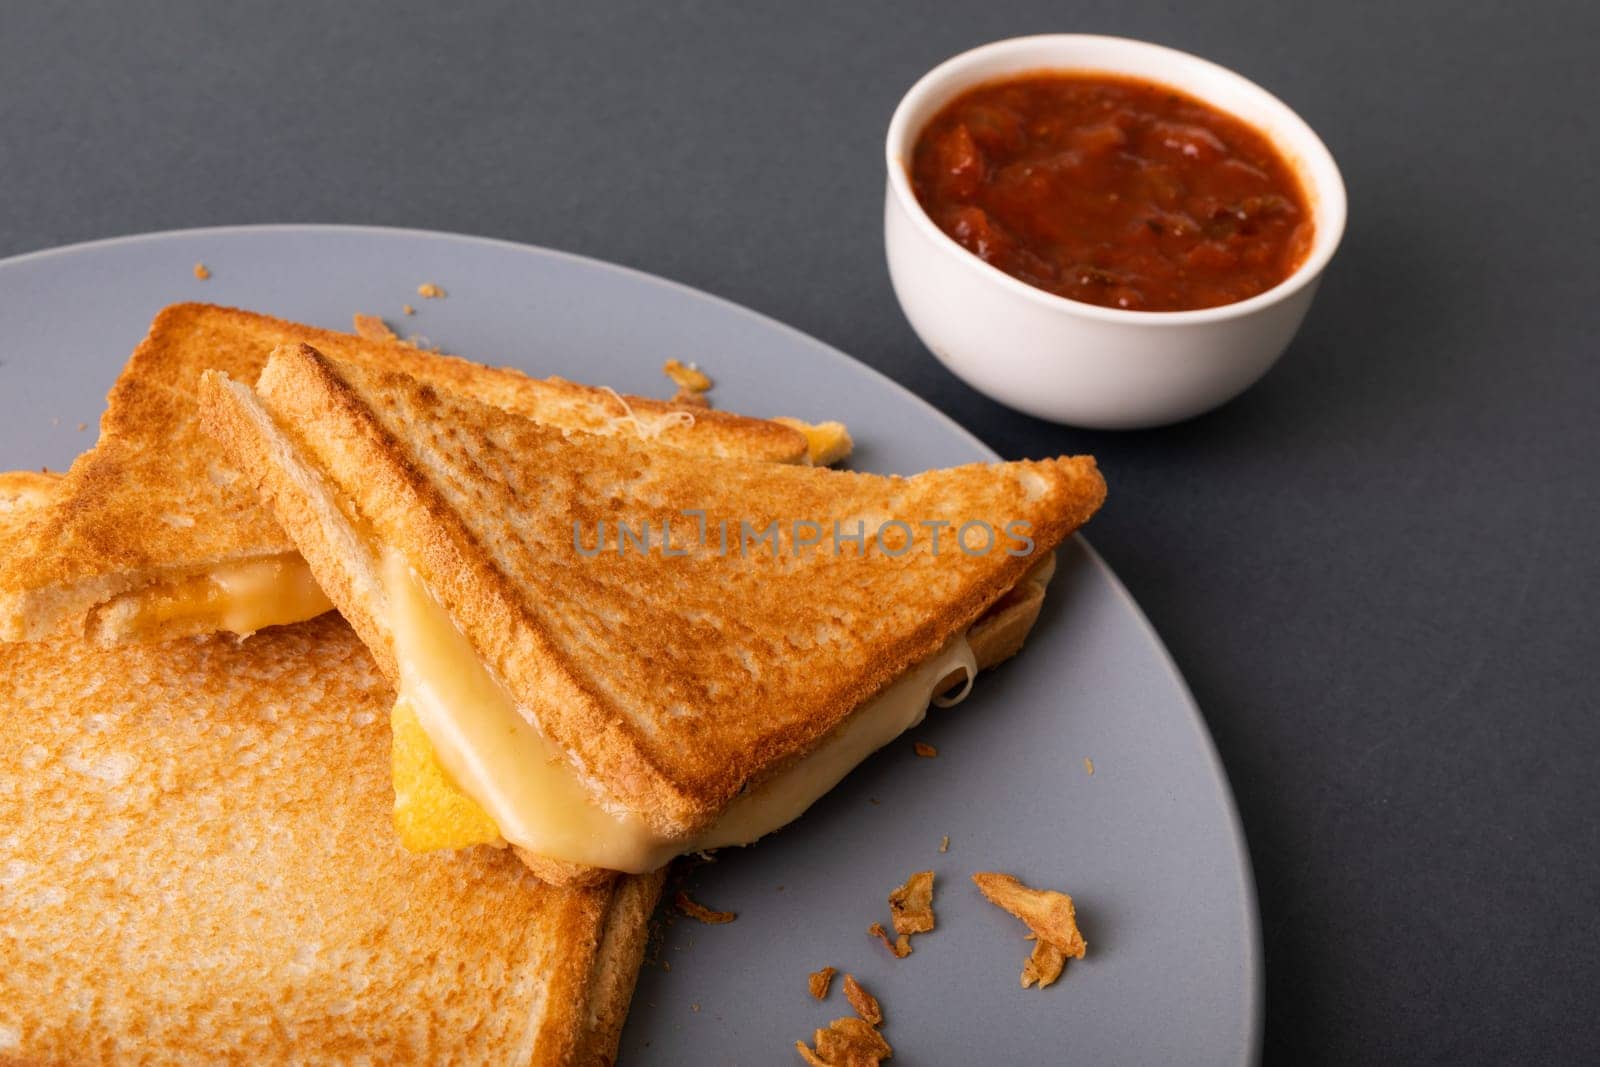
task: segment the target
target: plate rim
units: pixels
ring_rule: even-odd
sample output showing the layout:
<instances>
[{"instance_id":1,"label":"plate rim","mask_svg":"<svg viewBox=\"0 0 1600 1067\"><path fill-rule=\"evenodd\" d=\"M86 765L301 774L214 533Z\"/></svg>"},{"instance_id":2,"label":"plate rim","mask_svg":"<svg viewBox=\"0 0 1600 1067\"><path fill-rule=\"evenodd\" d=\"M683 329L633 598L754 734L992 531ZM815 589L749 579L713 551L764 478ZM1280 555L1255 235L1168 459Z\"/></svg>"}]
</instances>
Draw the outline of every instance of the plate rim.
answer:
<instances>
[{"instance_id":1,"label":"plate rim","mask_svg":"<svg viewBox=\"0 0 1600 1067\"><path fill-rule=\"evenodd\" d=\"M638 268L586 255L500 237L420 228L365 224L280 222L225 225L136 232L32 250L0 258L0 272L44 261L126 246L209 237L247 237L253 234L297 232L307 235L362 235L386 238L411 238L484 246L581 264L584 268L624 274L644 283L673 289L683 295L755 321L766 328L794 335L837 365L847 365L852 373L866 373L983 454L992 463L1003 458L962 424L895 379L833 345L769 315L712 292ZM1260 1064L1264 1038L1265 971L1262 927L1257 886L1249 846L1232 784L1204 715L1175 659L1146 614L1115 572L1081 534L1073 534L1086 558L1135 618L1142 633L1156 649L1160 664L1173 682L1187 713L1187 725L1199 736L1202 757L1223 787L1224 813L1235 844L1236 875L1242 888L1248 936L1245 954L1247 1030L1246 1063Z\"/></svg>"}]
</instances>

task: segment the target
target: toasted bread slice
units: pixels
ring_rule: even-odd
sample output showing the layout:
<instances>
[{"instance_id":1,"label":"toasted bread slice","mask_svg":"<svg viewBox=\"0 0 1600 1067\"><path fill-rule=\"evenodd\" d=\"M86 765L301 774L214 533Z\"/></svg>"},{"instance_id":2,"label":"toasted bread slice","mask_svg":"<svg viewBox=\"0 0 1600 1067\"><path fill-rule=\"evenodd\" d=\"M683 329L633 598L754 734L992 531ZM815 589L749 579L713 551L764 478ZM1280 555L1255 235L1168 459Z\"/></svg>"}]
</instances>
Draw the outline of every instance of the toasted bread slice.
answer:
<instances>
[{"instance_id":1,"label":"toasted bread slice","mask_svg":"<svg viewBox=\"0 0 1600 1067\"><path fill-rule=\"evenodd\" d=\"M690 409L551 378L544 380L418 350L410 345L321 330L253 313L186 303L162 310L110 393L99 440L68 472L56 502L33 519L15 554L0 561L0 641L83 635L94 641L158 639L225 628L241 631L316 615L330 606L306 575L291 542L258 506L240 470L225 462L198 427L197 388L201 370L215 367L242 381L253 381L275 345L308 341L338 359L405 372L437 387L563 427L647 437L657 443L712 455L735 455L782 462L805 462L809 450L805 436L791 427L697 407ZM254 594L275 598L229 617L225 600Z\"/></svg>"},{"instance_id":2,"label":"toasted bread slice","mask_svg":"<svg viewBox=\"0 0 1600 1067\"><path fill-rule=\"evenodd\" d=\"M0 700L8 738L0 757L0 1062L307 1062L610 1063L632 991L660 878L656 875L610 880L588 889L562 889L538 882L508 851L488 849L414 856L396 845L388 820L390 793L385 767L389 689L349 627L331 615L239 642L223 636L96 649L78 642L0 645Z\"/></svg>"},{"instance_id":3,"label":"toasted bread slice","mask_svg":"<svg viewBox=\"0 0 1600 1067\"><path fill-rule=\"evenodd\" d=\"M251 470L258 490L390 678L405 682L393 621L398 596L384 558L398 554L521 714L552 747L600 810L645 824L659 842L691 847L744 789L754 790L838 736L853 715L922 665L935 662L1100 504L1105 488L1091 457L970 466L903 479L702 457L540 425L396 373L331 361L305 345L277 350L255 389L210 373L203 385L205 418L238 469ZM1026 522L1029 553L987 552L932 551L926 539L897 559L870 542L866 553L794 552L794 521L855 523L986 522L993 531ZM778 523L772 554L720 554L715 538L673 546L684 555L583 554L601 518L656 528L693 510L763 529Z\"/></svg>"}]
</instances>

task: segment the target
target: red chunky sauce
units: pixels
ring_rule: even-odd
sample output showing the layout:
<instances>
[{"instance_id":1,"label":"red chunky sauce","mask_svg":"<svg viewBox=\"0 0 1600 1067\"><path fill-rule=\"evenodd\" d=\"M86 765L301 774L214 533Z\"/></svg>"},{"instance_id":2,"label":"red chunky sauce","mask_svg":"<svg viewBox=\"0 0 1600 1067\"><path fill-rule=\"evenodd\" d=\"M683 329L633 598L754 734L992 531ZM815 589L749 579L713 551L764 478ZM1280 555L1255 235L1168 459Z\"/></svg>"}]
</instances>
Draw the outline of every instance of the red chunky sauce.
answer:
<instances>
[{"instance_id":1,"label":"red chunky sauce","mask_svg":"<svg viewBox=\"0 0 1600 1067\"><path fill-rule=\"evenodd\" d=\"M943 231L993 266L1040 289L1078 301L1132 310L1167 311L1206 308L1244 300L1277 285L1297 267L1311 245L1313 225L1304 192L1292 168L1264 135L1238 119L1169 88L1131 78L1066 72L1030 74L977 87L951 101L921 132L914 150L910 179L922 207Z\"/></svg>"}]
</instances>

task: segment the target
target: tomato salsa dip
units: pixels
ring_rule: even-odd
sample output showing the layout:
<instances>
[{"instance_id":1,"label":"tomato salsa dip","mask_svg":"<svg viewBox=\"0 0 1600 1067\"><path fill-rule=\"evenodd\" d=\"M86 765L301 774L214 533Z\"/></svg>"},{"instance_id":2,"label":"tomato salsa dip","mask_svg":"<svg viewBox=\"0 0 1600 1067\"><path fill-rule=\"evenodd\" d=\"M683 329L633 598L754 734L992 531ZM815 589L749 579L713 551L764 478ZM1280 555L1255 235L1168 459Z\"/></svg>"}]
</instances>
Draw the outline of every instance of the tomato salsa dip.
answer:
<instances>
[{"instance_id":1,"label":"tomato salsa dip","mask_svg":"<svg viewBox=\"0 0 1600 1067\"><path fill-rule=\"evenodd\" d=\"M1166 86L1124 76L1063 71L1030 73L981 85L955 98L928 123L916 141L909 176L919 203L939 228L981 259L1032 286L1072 300L1126 310L1175 311L1215 307L1247 299L1278 285L1303 261L1312 243L1314 222L1296 171L1265 135L1237 118Z\"/></svg>"}]
</instances>

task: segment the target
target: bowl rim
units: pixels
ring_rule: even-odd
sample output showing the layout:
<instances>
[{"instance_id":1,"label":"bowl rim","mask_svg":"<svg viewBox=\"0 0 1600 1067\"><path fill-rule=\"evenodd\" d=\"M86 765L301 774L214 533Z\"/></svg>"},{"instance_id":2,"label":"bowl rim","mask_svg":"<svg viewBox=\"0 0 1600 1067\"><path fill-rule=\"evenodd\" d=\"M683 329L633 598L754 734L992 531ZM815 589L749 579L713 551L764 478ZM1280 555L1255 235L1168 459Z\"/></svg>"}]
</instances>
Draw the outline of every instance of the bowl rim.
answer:
<instances>
[{"instance_id":1,"label":"bowl rim","mask_svg":"<svg viewBox=\"0 0 1600 1067\"><path fill-rule=\"evenodd\" d=\"M1342 175L1330 151L1310 126L1294 110L1269 91L1235 71L1191 53L1132 38L1086 34L1041 34L1009 38L984 44L952 56L922 75L901 98L890 121L885 142L885 162L891 191L916 228L946 252L954 252L981 277L1031 301L1061 311L1114 323L1172 327L1217 322L1248 316L1290 298L1318 278L1341 244L1347 217L1347 197ZM1271 288L1244 300L1209 308L1174 311L1147 311L1112 308L1064 297L1033 286L993 266L958 243L935 224L911 188L907 160L912 141L922 128L910 129L911 113L930 97L941 96L940 105L964 89L1008 76L1002 72L973 76L970 71L998 55L1047 47L1069 48L1084 45L1119 48L1163 59L1178 78L1149 78L1142 73L1118 70L1114 62L1078 67L1071 62L1032 64L1013 71L1083 69L1112 74L1125 73L1166 85L1229 113L1184 83L1183 75L1198 72L1234 83L1234 87L1259 98L1266 108L1278 111L1277 138L1302 162L1297 174L1312 195L1316 232L1311 250L1293 272Z\"/></svg>"}]
</instances>

